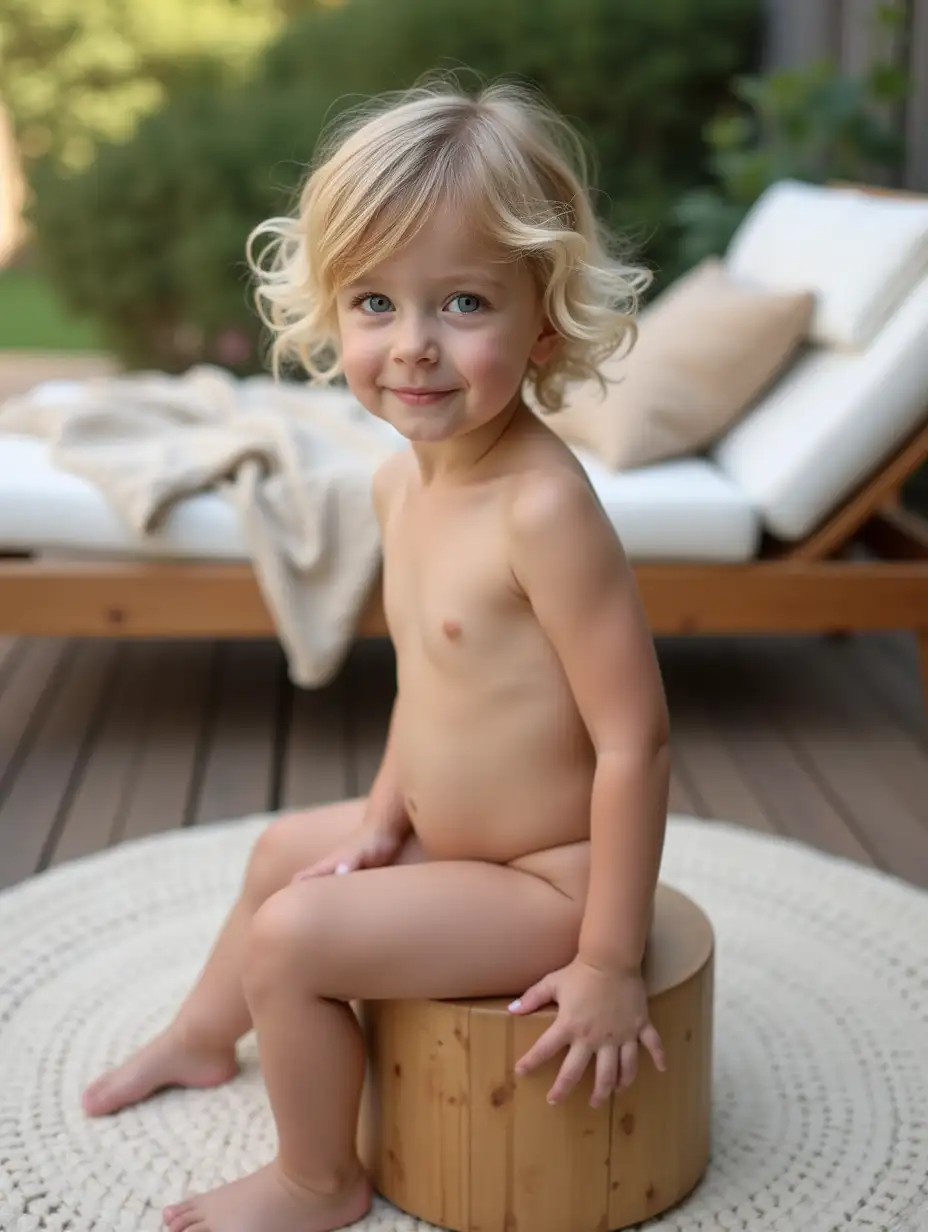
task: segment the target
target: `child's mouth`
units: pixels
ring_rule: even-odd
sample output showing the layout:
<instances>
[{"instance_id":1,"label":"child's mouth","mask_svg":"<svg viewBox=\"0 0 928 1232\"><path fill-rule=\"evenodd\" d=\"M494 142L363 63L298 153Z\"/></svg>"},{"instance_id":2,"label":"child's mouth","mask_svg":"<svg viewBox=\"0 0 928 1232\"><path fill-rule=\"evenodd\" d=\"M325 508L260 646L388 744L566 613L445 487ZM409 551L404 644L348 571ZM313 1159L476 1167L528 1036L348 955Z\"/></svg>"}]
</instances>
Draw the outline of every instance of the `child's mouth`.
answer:
<instances>
[{"instance_id":1,"label":"child's mouth","mask_svg":"<svg viewBox=\"0 0 928 1232\"><path fill-rule=\"evenodd\" d=\"M395 388L390 391L398 398L407 405L416 406L433 405L445 399L455 392L454 390L430 390L406 388Z\"/></svg>"}]
</instances>

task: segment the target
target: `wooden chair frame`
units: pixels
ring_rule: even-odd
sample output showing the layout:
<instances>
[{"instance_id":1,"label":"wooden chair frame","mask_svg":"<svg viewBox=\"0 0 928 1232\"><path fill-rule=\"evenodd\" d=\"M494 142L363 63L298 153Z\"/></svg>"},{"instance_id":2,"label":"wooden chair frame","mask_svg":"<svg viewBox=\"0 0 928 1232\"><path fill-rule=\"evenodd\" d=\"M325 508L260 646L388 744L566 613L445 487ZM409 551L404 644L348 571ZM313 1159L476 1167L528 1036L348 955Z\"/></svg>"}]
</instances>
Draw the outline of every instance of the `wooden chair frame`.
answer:
<instances>
[{"instance_id":1,"label":"wooden chair frame","mask_svg":"<svg viewBox=\"0 0 928 1232\"><path fill-rule=\"evenodd\" d=\"M914 632L918 641L923 689L928 700L928 521L901 507L900 487L928 458L928 420L878 470L810 535L791 545L766 536L757 557L746 563L635 563L637 582L654 635L823 632L901 629ZM56 561L47 557L18 556L0 560L0 633L39 636L210 638L275 636L275 627L249 564ZM379 586L375 586L359 626L359 636L387 636Z\"/></svg>"}]
</instances>

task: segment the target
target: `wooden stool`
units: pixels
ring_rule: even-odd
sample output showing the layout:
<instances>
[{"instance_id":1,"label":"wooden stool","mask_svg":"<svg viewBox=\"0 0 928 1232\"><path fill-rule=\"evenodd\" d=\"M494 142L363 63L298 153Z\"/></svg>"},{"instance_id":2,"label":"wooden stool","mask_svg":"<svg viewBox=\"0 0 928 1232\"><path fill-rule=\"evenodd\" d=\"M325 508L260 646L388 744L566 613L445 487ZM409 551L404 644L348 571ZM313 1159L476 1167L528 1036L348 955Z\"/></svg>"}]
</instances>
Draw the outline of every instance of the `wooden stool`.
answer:
<instances>
[{"instance_id":1,"label":"wooden stool","mask_svg":"<svg viewBox=\"0 0 928 1232\"><path fill-rule=\"evenodd\" d=\"M420 1219L457 1232L599 1232L624 1228L656 1215L678 1202L698 1184L708 1163L712 1045L714 946L711 924L688 897L661 884L645 966L652 1019L664 1043L669 1069L659 1074L646 1051L640 1048L639 1071L631 1089L592 1110L593 1066L564 1103L551 1108L545 1098L565 1054L518 1080L513 1065L556 1018L556 1005L519 1019L507 1012L508 999L365 1003L357 1008L367 1037L370 1060L358 1140L360 1154L378 1191L397 1207Z\"/></svg>"}]
</instances>

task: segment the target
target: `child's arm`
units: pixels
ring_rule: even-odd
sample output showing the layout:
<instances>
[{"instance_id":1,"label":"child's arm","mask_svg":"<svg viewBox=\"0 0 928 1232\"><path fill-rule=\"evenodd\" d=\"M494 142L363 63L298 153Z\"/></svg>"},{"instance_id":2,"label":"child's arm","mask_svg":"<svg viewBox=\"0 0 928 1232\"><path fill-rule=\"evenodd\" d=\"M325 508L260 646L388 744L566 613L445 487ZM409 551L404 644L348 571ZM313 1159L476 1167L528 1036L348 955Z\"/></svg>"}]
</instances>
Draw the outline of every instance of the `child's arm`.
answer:
<instances>
[{"instance_id":1,"label":"child's arm","mask_svg":"<svg viewBox=\"0 0 928 1232\"><path fill-rule=\"evenodd\" d=\"M596 1063L592 1105L597 1107L635 1080L639 1042L647 1049L659 1071L667 1067L662 1042L651 1022L642 968L664 840L669 786L668 719L658 664L630 568L614 532L598 502L580 476L557 474L526 477L512 507L513 572L561 661L597 753L590 822L591 845L589 886L576 959L529 988L510 1008L515 1013L529 1013L554 999L559 1006L555 1021L514 1065L517 1074L526 1074L567 1047L567 1055L547 1096L555 1104L568 1095L591 1062Z\"/></svg>"},{"instance_id":2,"label":"child's arm","mask_svg":"<svg viewBox=\"0 0 928 1232\"><path fill-rule=\"evenodd\" d=\"M361 823L343 843L297 874L294 880L301 881L333 874L343 874L366 868L380 867L393 862L399 854L411 829L411 822L395 777L392 737L388 736L387 745L381 765L369 795ZM391 718L390 730L392 735L393 722Z\"/></svg>"},{"instance_id":3,"label":"child's arm","mask_svg":"<svg viewBox=\"0 0 928 1232\"><path fill-rule=\"evenodd\" d=\"M632 572L616 534L588 486L578 475L554 474L527 477L514 501L512 512L513 561L516 578L559 657L596 750L596 769L592 795L590 881L578 957L596 968L618 972L639 971L646 944L664 840L670 775L668 719L660 672Z\"/></svg>"}]
</instances>

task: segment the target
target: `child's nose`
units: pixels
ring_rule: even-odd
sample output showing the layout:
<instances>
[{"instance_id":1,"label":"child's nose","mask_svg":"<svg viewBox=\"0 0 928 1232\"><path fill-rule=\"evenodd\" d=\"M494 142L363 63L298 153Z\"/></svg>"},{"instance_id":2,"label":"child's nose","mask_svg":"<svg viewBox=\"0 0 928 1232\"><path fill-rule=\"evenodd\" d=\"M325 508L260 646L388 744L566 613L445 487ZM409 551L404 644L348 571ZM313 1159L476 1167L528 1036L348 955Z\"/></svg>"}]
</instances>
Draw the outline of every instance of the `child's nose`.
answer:
<instances>
[{"instance_id":1,"label":"child's nose","mask_svg":"<svg viewBox=\"0 0 928 1232\"><path fill-rule=\"evenodd\" d=\"M427 319L420 317L411 317L398 323L393 348L394 357L397 361L409 364L425 364L437 362L438 354L438 346L433 329Z\"/></svg>"}]
</instances>

